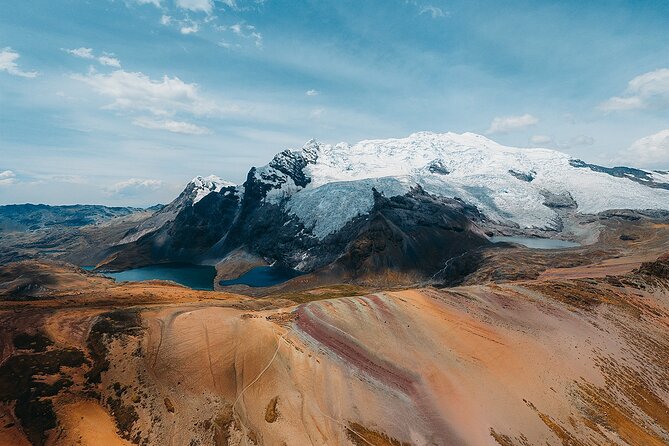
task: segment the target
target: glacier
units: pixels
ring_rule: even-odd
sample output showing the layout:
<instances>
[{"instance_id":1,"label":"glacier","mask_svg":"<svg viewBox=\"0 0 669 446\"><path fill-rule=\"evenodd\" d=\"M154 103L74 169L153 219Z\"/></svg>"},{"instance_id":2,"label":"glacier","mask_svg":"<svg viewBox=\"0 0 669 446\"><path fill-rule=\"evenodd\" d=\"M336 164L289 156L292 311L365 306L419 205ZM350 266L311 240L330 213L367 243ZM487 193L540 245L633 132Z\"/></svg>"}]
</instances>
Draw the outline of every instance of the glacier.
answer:
<instances>
[{"instance_id":1,"label":"glacier","mask_svg":"<svg viewBox=\"0 0 669 446\"><path fill-rule=\"evenodd\" d=\"M669 173L646 171L654 186L575 165L573 156L558 151L542 148L521 148L505 146L475 133L441 133L421 132L397 139L364 140L352 145L345 143L330 145L311 140L303 148L283 151L269 164L257 169L257 179L271 184L265 199L275 203L284 203L288 211L297 217L320 239L338 230L354 217L369 212L373 204L372 187L387 196L402 195L418 184L430 194L451 198L458 198L476 207L490 220L512 226L550 230L559 229L559 218L555 209L546 205L546 194L569 196L575 201L577 213L593 214L612 209L669 209ZM309 181L305 186L296 184L290 172L298 168ZM296 167L296 159L306 161Z\"/></svg>"}]
</instances>

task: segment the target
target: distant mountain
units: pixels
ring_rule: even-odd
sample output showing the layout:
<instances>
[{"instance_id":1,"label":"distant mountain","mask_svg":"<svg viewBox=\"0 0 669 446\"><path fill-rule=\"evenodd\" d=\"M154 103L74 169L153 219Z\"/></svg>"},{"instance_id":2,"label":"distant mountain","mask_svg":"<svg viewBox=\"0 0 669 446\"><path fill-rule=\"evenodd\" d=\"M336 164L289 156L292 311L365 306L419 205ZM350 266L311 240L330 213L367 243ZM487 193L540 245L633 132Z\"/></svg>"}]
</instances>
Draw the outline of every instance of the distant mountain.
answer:
<instances>
[{"instance_id":1,"label":"distant mountain","mask_svg":"<svg viewBox=\"0 0 669 446\"><path fill-rule=\"evenodd\" d=\"M34 231L59 227L79 227L104 222L114 218L128 215L143 210L139 208L125 207L110 207L99 205L77 205L55 206L40 204L19 204L0 206L0 231Z\"/></svg>"},{"instance_id":2,"label":"distant mountain","mask_svg":"<svg viewBox=\"0 0 669 446\"><path fill-rule=\"evenodd\" d=\"M276 263L308 272L326 269L351 278L392 270L424 277L436 273L449 259L489 242L484 231L516 231L573 238L572 227L577 215L594 214L613 209L669 209L669 173L628 168L607 168L572 159L569 155L552 150L505 147L480 135L417 133L406 138L362 141L356 144L327 145L311 140L298 150L286 150L276 155L266 166L251 169L243 185L234 185L216 177L194 178L177 199L128 232L120 243L108 251L105 267L117 268L169 261L235 262L241 252L269 263Z\"/></svg>"}]
</instances>

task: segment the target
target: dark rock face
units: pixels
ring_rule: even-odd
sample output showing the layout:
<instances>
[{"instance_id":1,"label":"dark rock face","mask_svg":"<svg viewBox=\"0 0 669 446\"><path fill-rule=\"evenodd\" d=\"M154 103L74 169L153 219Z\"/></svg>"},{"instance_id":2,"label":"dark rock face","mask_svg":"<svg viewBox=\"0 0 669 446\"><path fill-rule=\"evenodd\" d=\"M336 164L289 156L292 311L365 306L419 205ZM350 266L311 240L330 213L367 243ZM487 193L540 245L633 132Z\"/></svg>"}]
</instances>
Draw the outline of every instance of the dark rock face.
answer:
<instances>
[{"instance_id":1,"label":"dark rock face","mask_svg":"<svg viewBox=\"0 0 669 446\"><path fill-rule=\"evenodd\" d=\"M583 160L573 159L569 161L571 166L579 168L588 168L596 172L605 173L612 176L622 178L626 178L649 187L664 189L669 190L669 184L665 183L655 182L650 174L643 170L621 166L609 168L597 165L586 163Z\"/></svg>"},{"instance_id":2,"label":"dark rock face","mask_svg":"<svg viewBox=\"0 0 669 446\"><path fill-rule=\"evenodd\" d=\"M218 261L233 252L243 252L272 264L313 272L327 267L339 276L354 279L385 271L410 273L419 278L428 278L441 268L448 259L489 243L476 224L484 218L474 207L456 199L436 198L417 186L404 196L386 197L372 189L374 204L370 213L353 218L344 227L322 239L317 238L298 218L287 211L285 203L266 200L267 192L284 184L277 180L289 176L296 183L309 180L304 173L305 157L292 157L294 152L280 154L281 161L269 170L274 176L269 181L254 168L250 171L244 184L244 195L240 198L233 187L210 193L193 206L182 197L179 206L170 204L162 212L171 212L175 215L158 229L144 234L136 240L117 247L109 252L104 269L121 269L156 263Z\"/></svg>"},{"instance_id":3,"label":"dark rock face","mask_svg":"<svg viewBox=\"0 0 669 446\"><path fill-rule=\"evenodd\" d=\"M523 172L512 170L508 170L509 175L510 174L521 181L530 182L534 180L536 174L532 171L528 172Z\"/></svg>"},{"instance_id":4,"label":"dark rock face","mask_svg":"<svg viewBox=\"0 0 669 446\"><path fill-rule=\"evenodd\" d=\"M429 171L429 172L443 175L447 175L451 173L450 172L443 163L443 162L439 160L435 160L435 161L430 162L427 167Z\"/></svg>"},{"instance_id":5,"label":"dark rock face","mask_svg":"<svg viewBox=\"0 0 669 446\"><path fill-rule=\"evenodd\" d=\"M656 277L662 279L669 279L669 253L660 257L656 260L652 262L646 262L641 265L637 271L638 273L642 274Z\"/></svg>"},{"instance_id":6,"label":"dark rock face","mask_svg":"<svg viewBox=\"0 0 669 446\"><path fill-rule=\"evenodd\" d=\"M195 262L226 234L234 220L239 204L239 198L234 187L227 187L218 192L212 192L195 204L185 203L178 207L169 204L164 210L175 216L154 230L150 230L136 240L111 248L107 254L107 259L103 263L106 270L122 269L166 262ZM175 201L183 199L182 195Z\"/></svg>"},{"instance_id":7,"label":"dark rock face","mask_svg":"<svg viewBox=\"0 0 669 446\"><path fill-rule=\"evenodd\" d=\"M228 234L219 255L241 247L246 251L286 266L310 272L332 265L339 275L355 278L388 269L406 272L410 271L419 276L432 275L448 259L465 251L489 243L475 223L483 218L476 209L458 200L437 198L416 187L406 195L388 198L373 190L375 203L370 213L353 219L338 231L320 240L313 236L297 218L286 213L280 205L248 201L246 196L237 221Z\"/></svg>"},{"instance_id":8,"label":"dark rock face","mask_svg":"<svg viewBox=\"0 0 669 446\"><path fill-rule=\"evenodd\" d=\"M269 167L276 169L292 179L297 186L304 187L312 180L304 173L304 168L310 163L314 163L317 159L317 147L312 147L308 146L302 151L296 151L286 150L275 156L269 164Z\"/></svg>"},{"instance_id":9,"label":"dark rock face","mask_svg":"<svg viewBox=\"0 0 669 446\"><path fill-rule=\"evenodd\" d=\"M475 224L484 218L474 207L465 204L459 200L433 197L418 186L405 195L387 198L375 191L375 205L371 213L362 219L356 235L346 247L343 255L336 261L336 265L350 272L354 278L389 270L411 273L420 278L429 278L440 270L448 260L467 252L490 243Z\"/></svg>"},{"instance_id":10,"label":"dark rock face","mask_svg":"<svg viewBox=\"0 0 669 446\"><path fill-rule=\"evenodd\" d=\"M217 262L224 259L234 264L236 257L230 253L242 253L270 264L292 268L305 272L312 272L326 269L337 276L353 280L385 271L395 271L421 278L429 278L445 265L450 258L490 243L476 224L484 219L476 208L456 199L439 198L426 193L419 185L403 196L387 197L370 188L374 203L370 212L352 219L341 229L320 239L296 216L288 211L287 199L275 194L268 200L268 193L276 189L303 188L311 182L306 167L318 159L319 147L315 141L299 151L284 151L275 156L267 167L250 169L243 187L243 195L234 187L225 188L218 192L211 192L193 205L195 192L191 183L176 200L163 208L126 235L127 241L108 252L104 268L117 269L169 262ZM433 163L428 167L445 175L449 172L441 163Z\"/></svg>"},{"instance_id":11,"label":"dark rock face","mask_svg":"<svg viewBox=\"0 0 669 446\"><path fill-rule=\"evenodd\" d=\"M558 194L556 194L546 190L541 192L545 199L543 204L550 208L556 209L565 208L574 209L578 206L576 202L572 196L569 192L565 192Z\"/></svg>"}]
</instances>

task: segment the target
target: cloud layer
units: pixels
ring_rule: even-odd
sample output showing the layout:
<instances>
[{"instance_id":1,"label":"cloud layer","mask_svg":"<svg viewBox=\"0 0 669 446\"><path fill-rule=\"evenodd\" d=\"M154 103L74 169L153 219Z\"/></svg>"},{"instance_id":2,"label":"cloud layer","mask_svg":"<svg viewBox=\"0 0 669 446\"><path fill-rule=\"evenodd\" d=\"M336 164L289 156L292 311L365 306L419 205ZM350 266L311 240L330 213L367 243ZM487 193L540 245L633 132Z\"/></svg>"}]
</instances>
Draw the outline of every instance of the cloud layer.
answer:
<instances>
[{"instance_id":1,"label":"cloud layer","mask_svg":"<svg viewBox=\"0 0 669 446\"><path fill-rule=\"evenodd\" d=\"M106 53L101 56L95 56L93 52L92 48L81 47L74 49L63 49L68 53L74 56L85 59L94 60L98 61L102 65L120 68L121 65L119 60L112 55Z\"/></svg>"},{"instance_id":2,"label":"cloud layer","mask_svg":"<svg viewBox=\"0 0 669 446\"><path fill-rule=\"evenodd\" d=\"M6 47L0 51L0 70L8 73L12 75L28 78L33 78L37 77L39 73L35 71L25 71L20 69L16 61L20 58L20 54L8 47Z\"/></svg>"},{"instance_id":3,"label":"cloud layer","mask_svg":"<svg viewBox=\"0 0 669 446\"><path fill-rule=\"evenodd\" d=\"M651 135L639 139L633 143L627 151L623 153L623 160L634 165L652 169L663 168L669 168L669 128Z\"/></svg>"},{"instance_id":4,"label":"cloud layer","mask_svg":"<svg viewBox=\"0 0 669 446\"><path fill-rule=\"evenodd\" d=\"M525 114L518 116L513 116L495 117L492 121L489 128L486 133L491 134L502 134L526 128L535 124L540 120L531 114Z\"/></svg>"},{"instance_id":5,"label":"cloud layer","mask_svg":"<svg viewBox=\"0 0 669 446\"><path fill-rule=\"evenodd\" d=\"M598 106L605 111L619 111L641 109L665 109L669 107L669 69L664 68L642 74L629 81L628 86L624 93L620 96L614 96Z\"/></svg>"},{"instance_id":6,"label":"cloud layer","mask_svg":"<svg viewBox=\"0 0 669 446\"><path fill-rule=\"evenodd\" d=\"M191 123L181 121L167 120L156 120L144 117L141 117L133 120L133 124L140 127L157 130L165 130L170 132L191 135L202 135L211 133L211 130Z\"/></svg>"},{"instance_id":7,"label":"cloud layer","mask_svg":"<svg viewBox=\"0 0 669 446\"><path fill-rule=\"evenodd\" d=\"M9 170L3 170L5 171L0 171L0 186L3 186L12 184L16 182L16 175L13 171Z\"/></svg>"},{"instance_id":8,"label":"cloud layer","mask_svg":"<svg viewBox=\"0 0 669 446\"><path fill-rule=\"evenodd\" d=\"M197 84L185 82L178 78L165 75L159 80L155 80L140 72L130 72L123 70L117 70L108 74L93 72L83 75L74 75L73 78L88 85L97 93L114 100L105 108L122 111L148 112L157 116L174 116L178 111L200 116L212 115L222 111L215 103L202 97Z\"/></svg>"},{"instance_id":9,"label":"cloud layer","mask_svg":"<svg viewBox=\"0 0 669 446\"><path fill-rule=\"evenodd\" d=\"M143 194L149 191L154 191L163 186L162 181L150 179L131 178L117 183L107 189L108 194L112 195L131 196Z\"/></svg>"}]
</instances>

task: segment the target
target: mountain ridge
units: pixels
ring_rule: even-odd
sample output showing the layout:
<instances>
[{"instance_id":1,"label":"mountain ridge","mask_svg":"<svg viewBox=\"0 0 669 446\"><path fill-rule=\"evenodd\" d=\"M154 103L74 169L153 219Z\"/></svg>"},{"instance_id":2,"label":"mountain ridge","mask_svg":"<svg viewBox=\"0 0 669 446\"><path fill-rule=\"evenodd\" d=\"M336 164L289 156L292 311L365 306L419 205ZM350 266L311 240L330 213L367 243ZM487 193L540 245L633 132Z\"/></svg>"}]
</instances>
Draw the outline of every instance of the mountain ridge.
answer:
<instances>
[{"instance_id":1,"label":"mountain ridge","mask_svg":"<svg viewBox=\"0 0 669 446\"><path fill-rule=\"evenodd\" d=\"M421 132L402 138L327 145L310 139L302 148L282 150L264 166L252 167L242 185L234 185L215 176L197 177L187 185L178 198L129 231L117 245L110 248L99 266L114 269L174 261L218 264L247 256L306 272L335 271L342 277L361 277L360 266L367 261L366 272L378 274L384 269L398 269L425 278L433 275L454 256L488 243L486 235L506 232L576 240L583 237L582 216L618 209L669 209L669 174L630 168L608 169L578 161L566 154L548 149L526 149L503 146L481 135ZM429 244L419 241L427 231L433 231L433 244L443 248L441 253L434 252ZM380 202L395 208L405 206L404 211L379 211ZM459 222L456 228L436 229L453 218ZM373 247L360 260L360 246ZM450 250L448 243L465 243ZM388 220L383 212L392 214L396 220ZM462 239L457 232L470 234ZM229 256L235 251L243 256ZM402 257L413 259L408 264ZM239 269L229 264L226 269Z\"/></svg>"}]
</instances>

